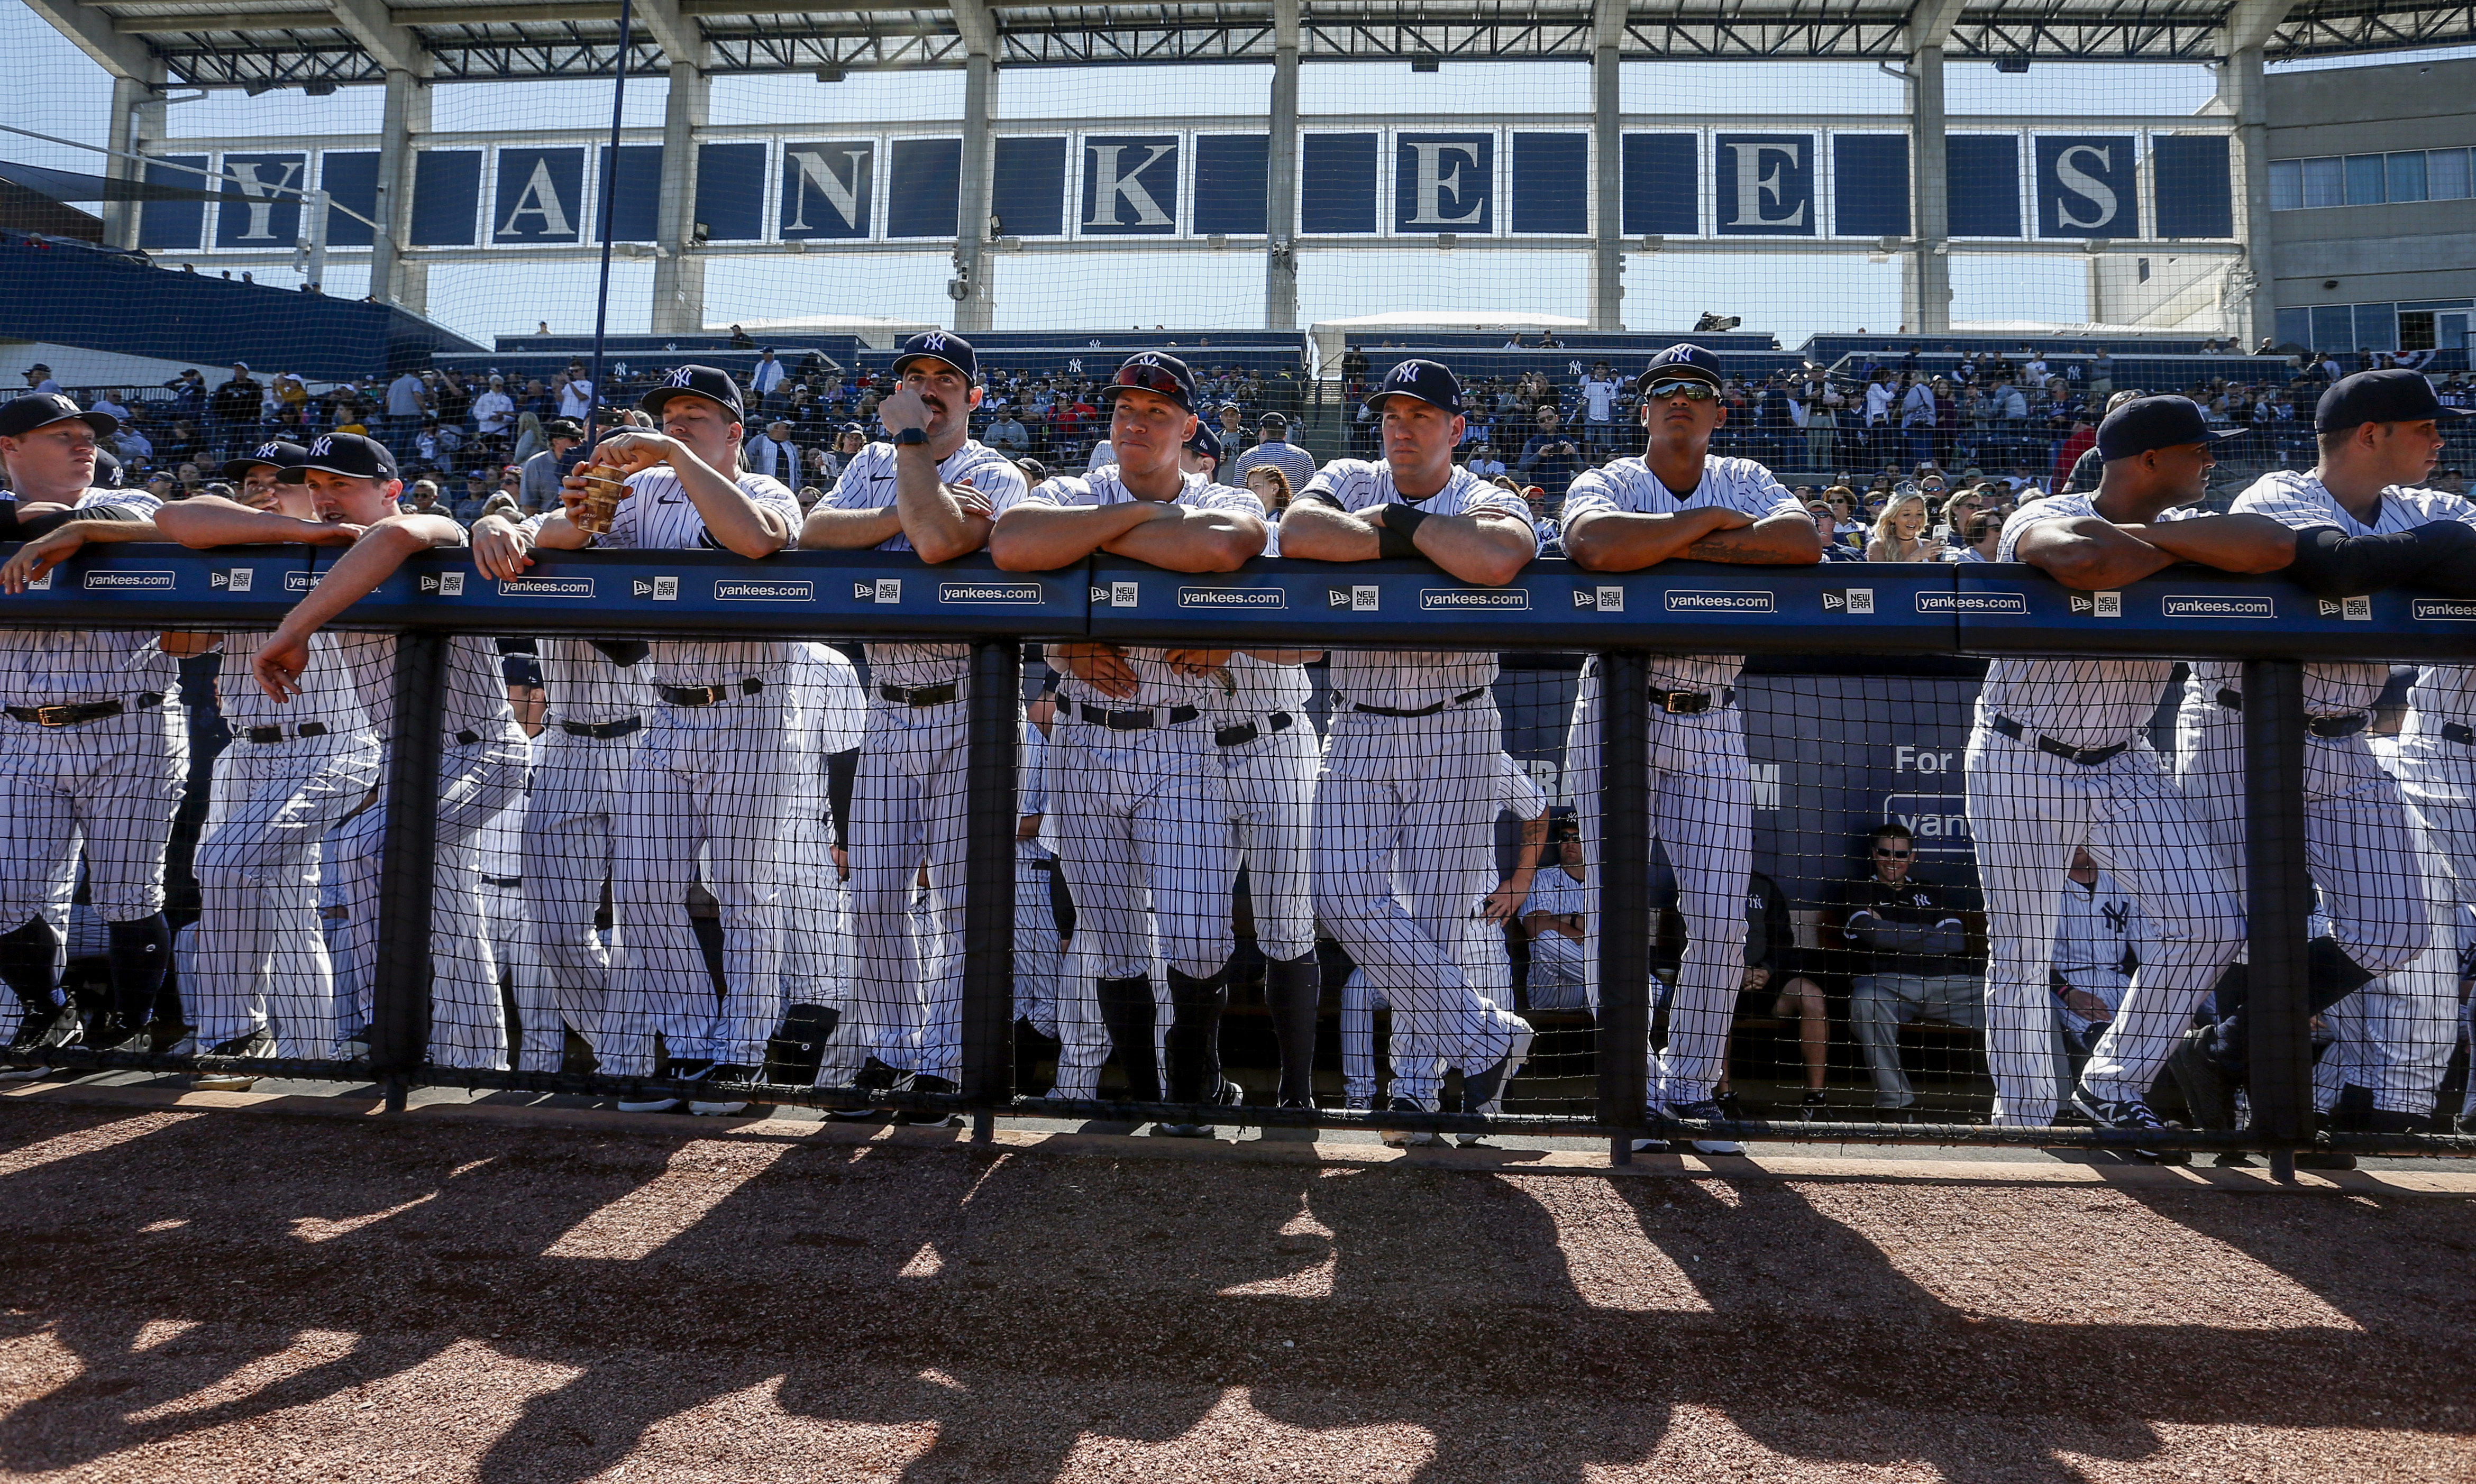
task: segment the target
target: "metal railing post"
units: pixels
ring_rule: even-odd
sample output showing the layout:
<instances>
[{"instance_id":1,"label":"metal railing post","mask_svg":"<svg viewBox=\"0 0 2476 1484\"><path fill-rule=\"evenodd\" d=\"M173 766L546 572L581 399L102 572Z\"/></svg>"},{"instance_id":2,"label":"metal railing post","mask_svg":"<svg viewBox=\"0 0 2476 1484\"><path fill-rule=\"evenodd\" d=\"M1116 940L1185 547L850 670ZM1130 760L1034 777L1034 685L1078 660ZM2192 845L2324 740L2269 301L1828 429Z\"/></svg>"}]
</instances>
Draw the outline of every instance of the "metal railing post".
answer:
<instances>
[{"instance_id":1,"label":"metal railing post","mask_svg":"<svg viewBox=\"0 0 2476 1484\"><path fill-rule=\"evenodd\" d=\"M2246 984L2251 1126L2255 1133L2270 1140L2301 1144L2312 1137L2312 1073L2307 937L2314 894L2307 862L2304 802L2305 714L2299 662L2291 659L2250 659L2243 662L2244 805L2248 967ZM2291 1154L2281 1151L2272 1157L2282 1177L2291 1170Z\"/></svg>"},{"instance_id":2,"label":"metal railing post","mask_svg":"<svg viewBox=\"0 0 2476 1484\"><path fill-rule=\"evenodd\" d=\"M369 1055L390 1112L405 1109L411 1076L425 1059L430 1033L432 975L431 928L436 825L436 805L449 638L435 631L407 631L397 638L393 677L394 708L388 737L374 965Z\"/></svg>"},{"instance_id":3,"label":"metal railing post","mask_svg":"<svg viewBox=\"0 0 2476 1484\"><path fill-rule=\"evenodd\" d=\"M974 1108L973 1141L985 1144L993 1137L995 1112L1013 1096L1012 1000L1014 919L1014 873L1022 665L1017 642L982 638L973 642L967 718L961 1045L961 1090Z\"/></svg>"},{"instance_id":4,"label":"metal railing post","mask_svg":"<svg viewBox=\"0 0 2476 1484\"><path fill-rule=\"evenodd\" d=\"M1648 818L1647 660L1640 652L1609 651L1598 655L1601 843L1599 860L1592 866L1599 875L1599 998L1597 1058L1598 1122L1613 1130L1611 1159L1619 1164L1630 1163L1631 1138L1623 1131L1645 1126L1650 996L1650 858Z\"/></svg>"}]
</instances>

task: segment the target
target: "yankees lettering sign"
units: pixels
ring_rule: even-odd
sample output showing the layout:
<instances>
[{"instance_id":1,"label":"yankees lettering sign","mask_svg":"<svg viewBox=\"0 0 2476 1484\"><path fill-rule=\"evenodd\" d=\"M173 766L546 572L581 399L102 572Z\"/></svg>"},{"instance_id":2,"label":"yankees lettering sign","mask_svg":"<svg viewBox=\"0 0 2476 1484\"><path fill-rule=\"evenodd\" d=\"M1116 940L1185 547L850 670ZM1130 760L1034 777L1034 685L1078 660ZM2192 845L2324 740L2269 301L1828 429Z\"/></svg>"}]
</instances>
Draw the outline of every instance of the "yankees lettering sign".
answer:
<instances>
[{"instance_id":1,"label":"yankees lettering sign","mask_svg":"<svg viewBox=\"0 0 2476 1484\"><path fill-rule=\"evenodd\" d=\"M1275 228L1320 239L1590 235L1602 210L1618 210L1624 235L1869 239L1908 234L1916 220L1912 138L1875 117L1797 132L1756 133L1681 128L1627 133L1621 141L1620 200L1598 200L1590 135L1515 126L1302 132L1294 142L1298 194L1287 222L1274 222L1266 192L1275 143L1267 135L1181 131L1002 135L993 141L988 197L997 236L1039 240L1250 237ZM2232 165L2226 135L2193 130L2044 135L2026 129L1947 135L1945 201L1952 236L1966 240L2225 238L2232 235ZM697 145L694 213L711 253L737 243L953 241L958 218L964 159L962 138L932 132L836 136L808 129ZM660 147L555 143L420 150L414 161L409 237L425 247L530 248L597 244L603 182L613 180L613 239L652 241L665 166ZM376 153L364 149L312 152L280 149L160 158L148 179L193 186L199 178L168 168L177 158L220 178L218 203L147 202L139 240L148 249L260 252L287 247L299 236L299 192L314 181L351 210L374 214ZM368 246L366 226L331 214L331 246Z\"/></svg>"}]
</instances>

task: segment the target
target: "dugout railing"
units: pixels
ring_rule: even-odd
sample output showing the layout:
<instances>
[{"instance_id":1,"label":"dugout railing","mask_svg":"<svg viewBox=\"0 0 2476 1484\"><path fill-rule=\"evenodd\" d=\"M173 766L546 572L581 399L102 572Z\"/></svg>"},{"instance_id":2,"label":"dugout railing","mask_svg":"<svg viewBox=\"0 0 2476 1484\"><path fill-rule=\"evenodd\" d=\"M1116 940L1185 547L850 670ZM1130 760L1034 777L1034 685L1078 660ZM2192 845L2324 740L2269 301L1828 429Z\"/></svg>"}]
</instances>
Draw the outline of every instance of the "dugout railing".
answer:
<instances>
[{"instance_id":1,"label":"dugout railing","mask_svg":"<svg viewBox=\"0 0 2476 1484\"><path fill-rule=\"evenodd\" d=\"M2019 565L1852 564L1770 569L1679 562L1615 577L1541 559L1500 589L1470 586L1420 562L1327 563L1255 560L1235 573L1194 577L1109 557L1045 574L1000 573L982 556L933 567L896 554L786 553L756 564L717 552L550 553L520 581L483 580L459 553L416 557L340 622L397 633L394 709L384 765L393 798L425 797L437 774L450 635L706 636L961 640L970 643L960 1091L945 1097L755 1083L740 1089L763 1103L967 1115L984 1139L1000 1115L1284 1127L1387 1128L1606 1137L1621 1161L1634 1135L2128 1150L2266 1150L2281 1164L2302 1146L2388 1154L2476 1154L2468 1136L2316 1131L2305 936L2315 899L2305 856L2303 660L2345 658L2440 663L2476 661L2476 604L2396 592L2334 603L2287 583L2177 568L2117 593L2074 593ZM1025 644L1077 639L1207 645L1579 653L1593 656L1609 694L1642 695L1651 655L1721 652L1805 658L1817 670L1936 656L2150 655L2241 661L2251 1069L2247 1125L2148 1133L2069 1126L1784 1120L1688 1125L1647 1111L1643 1067L1653 1005L1648 705L1606 707L1599 726L1602 770L1595 1094L1552 1114L1391 1113L1027 1098L1016 1088L1012 994L1016 769ZM370 1046L364 1061L248 1059L62 1048L41 1059L60 1068L248 1073L378 1084L395 1107L419 1084L623 1097L693 1091L656 1078L438 1065L430 1059L432 813L398 808L384 832ZM135 630L244 629L274 624L334 556L318 549L123 546L77 556L25 594L0 598L0 627Z\"/></svg>"}]
</instances>

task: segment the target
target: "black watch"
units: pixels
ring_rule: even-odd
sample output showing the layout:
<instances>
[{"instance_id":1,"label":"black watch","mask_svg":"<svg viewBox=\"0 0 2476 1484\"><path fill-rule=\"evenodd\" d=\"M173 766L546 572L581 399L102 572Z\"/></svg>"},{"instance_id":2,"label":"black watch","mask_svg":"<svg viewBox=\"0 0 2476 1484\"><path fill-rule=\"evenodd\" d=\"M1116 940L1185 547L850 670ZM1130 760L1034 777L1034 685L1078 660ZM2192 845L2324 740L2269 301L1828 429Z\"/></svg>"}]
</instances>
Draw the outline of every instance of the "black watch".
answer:
<instances>
[{"instance_id":1,"label":"black watch","mask_svg":"<svg viewBox=\"0 0 2476 1484\"><path fill-rule=\"evenodd\" d=\"M894 445L899 447L926 445L928 440L925 428L907 428L895 433L891 440Z\"/></svg>"}]
</instances>

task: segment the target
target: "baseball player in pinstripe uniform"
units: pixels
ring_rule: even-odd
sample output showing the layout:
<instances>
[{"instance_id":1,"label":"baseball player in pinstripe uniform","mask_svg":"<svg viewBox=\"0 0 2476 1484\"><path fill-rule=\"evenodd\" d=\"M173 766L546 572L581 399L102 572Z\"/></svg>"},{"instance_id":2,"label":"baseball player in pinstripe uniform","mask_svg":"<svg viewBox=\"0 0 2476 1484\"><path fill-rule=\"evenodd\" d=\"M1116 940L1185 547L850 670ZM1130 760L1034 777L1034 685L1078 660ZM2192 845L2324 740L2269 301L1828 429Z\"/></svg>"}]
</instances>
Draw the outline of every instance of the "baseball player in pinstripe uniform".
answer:
<instances>
[{"instance_id":1,"label":"baseball player in pinstripe uniform","mask_svg":"<svg viewBox=\"0 0 2476 1484\"><path fill-rule=\"evenodd\" d=\"M925 858L928 872L929 916L940 938L954 938L961 919L967 645L872 643L864 649L869 667L869 714L854 786L849 842L854 980L848 1034L863 1036L870 1051L855 1085L925 1092L954 1092L960 1062L959 997L931 988L926 968L938 950L914 940L908 911L912 883ZM809 549L914 551L926 563L950 561L984 548L992 521L1026 494L1022 474L1004 455L968 438L969 414L981 400L975 349L959 335L934 331L907 338L892 365L900 384L878 414L893 438L854 454L832 491L810 510L800 540Z\"/></svg>"},{"instance_id":2,"label":"baseball player in pinstripe uniform","mask_svg":"<svg viewBox=\"0 0 2476 1484\"><path fill-rule=\"evenodd\" d=\"M1167 1098L1185 1104L1225 1101L1217 1036L1233 940L1227 904L1237 867L1229 837L1229 804L1214 738L1201 720L1208 692L1235 688L1224 676L1230 651L1094 644L1051 645L1048 659L1061 671L1060 718L1049 764L1053 780L1047 818L1077 912L1078 934L1097 960L1099 1007L1135 1101L1159 1097L1162 1079L1152 1063L1153 996L1149 973L1156 931L1166 965L1174 1019L1167 1039ZM1052 571L1105 551L1182 573L1231 571L1262 550L1265 537L1257 498L1180 469L1181 447L1196 429L1193 375L1180 359L1145 351L1128 359L1102 393L1112 401L1110 438L1117 461L1081 476L1052 479L997 520L990 555L1006 571ZM1203 1136L1203 1124L1163 1124L1163 1134Z\"/></svg>"},{"instance_id":3,"label":"baseball player in pinstripe uniform","mask_svg":"<svg viewBox=\"0 0 2476 1484\"><path fill-rule=\"evenodd\" d=\"M792 801L790 644L769 640L659 640L648 646L656 705L642 742L614 869L615 916L625 951L614 970L621 990L613 1054L625 1071L642 1066L653 1033L661 1035L675 1078L719 1082L757 1079L781 1017L781 819ZM628 471L627 489L607 531L596 536L570 522L585 496L584 480L573 473L562 482L562 509L542 519L530 544L547 549L722 549L755 559L794 545L800 521L796 496L776 479L738 471L743 413L737 383L721 369L686 364L640 398L640 408L659 420L660 432L623 430L602 439L591 458ZM720 903L726 1000L717 1007L685 904L702 851L707 887ZM522 532L509 529L475 554L483 576L512 579L532 562ZM693 1113L740 1112L745 1101L726 1095L689 1100ZM623 1109L657 1112L676 1103L659 1098L621 1103Z\"/></svg>"},{"instance_id":4,"label":"baseball player in pinstripe uniform","mask_svg":"<svg viewBox=\"0 0 2476 1484\"><path fill-rule=\"evenodd\" d=\"M814 641L794 641L788 688L793 704L793 792L782 818L785 1038L823 1050L847 1007L850 992L847 891L837 863L831 809L831 759L857 748L864 729L866 708L855 666L838 651Z\"/></svg>"},{"instance_id":5,"label":"baseball player in pinstripe uniform","mask_svg":"<svg viewBox=\"0 0 2476 1484\"><path fill-rule=\"evenodd\" d=\"M85 1039L105 1049L136 1044L143 1034L171 956L171 935L163 911L164 854L187 768L177 666L148 632L16 630L0 631L0 815L9 822L10 843L0 851L0 973L25 1009L11 1051L21 1053ZM93 488L97 438L118 428L110 414L83 411L64 395L37 392L0 407L0 455L16 496L14 517L24 533L55 528L13 556L0 584L12 593L46 578L52 564L88 539L154 539L150 517L160 503L141 492ZM87 1036L74 1005L57 1000L62 922L53 920L75 876L82 841L93 906L108 928L112 1002Z\"/></svg>"},{"instance_id":6,"label":"baseball player in pinstripe uniform","mask_svg":"<svg viewBox=\"0 0 2476 1484\"><path fill-rule=\"evenodd\" d=\"M215 696L234 741L214 761L210 804L194 861L202 900L182 980L191 1032L200 1047L220 1054L252 1054L260 1030L271 1033L275 1053L298 1059L336 1056L344 1026L338 1022L334 973L319 916L320 848L328 832L378 786L381 750L333 634L316 634L295 702L279 707L257 683L251 667L264 632L163 634L165 652L184 655L220 647L224 657ZM243 496L268 500L271 512L308 525L317 514L307 484L279 478L308 457L301 445L273 441L224 466Z\"/></svg>"},{"instance_id":7,"label":"baseball player in pinstripe uniform","mask_svg":"<svg viewBox=\"0 0 2476 1484\"><path fill-rule=\"evenodd\" d=\"M1745 903L1752 848L1752 800L1742 721L1733 693L1743 655L1654 656L1649 682L1651 832L1667 846L1689 938L1669 1013L1667 1046L1653 1057L1652 1110L1696 1120L1724 1118L1712 1094L1725 1059L1736 997L1744 977ZM1756 461L1710 455L1710 435L1726 421L1718 359L1685 343L1659 353L1637 381L1648 443L1643 457L1618 459L1572 481L1563 509L1564 545L1577 566L1597 572L1635 571L1676 557L1751 564L1808 564L1820 560L1822 542L1802 504ZM1584 672L1567 754L1586 858L1599 860L1601 834L1598 802L1599 684L1596 669ZM1583 951L1588 973L1597 967L1598 912ZM1725 1140L1696 1141L1702 1152L1736 1152ZM1601 874L1595 872L1587 888L1594 903Z\"/></svg>"},{"instance_id":8,"label":"baseball player in pinstripe uniform","mask_svg":"<svg viewBox=\"0 0 2476 1484\"><path fill-rule=\"evenodd\" d=\"M1498 664L1490 652L1399 653L1336 651L1330 655L1333 716L1316 793L1314 893L1318 916L1396 1009L1390 1112L1437 1109L1443 1063L1464 1067L1467 1104L1494 1101L1527 1051L1528 1026L1474 990L1460 965L1468 921L1493 885L1492 825L1498 799L1490 778L1501 732L1491 690ZM1523 503L1450 461L1466 429L1458 382L1442 364L1416 359L1397 363L1369 400L1380 408L1384 461L1334 460L1314 477L1282 522L1282 552L1288 557L1334 561L1420 556L1467 582L1508 583L1538 550ZM1432 1135L1388 1129L1388 1142L1432 1144Z\"/></svg>"},{"instance_id":9,"label":"baseball player in pinstripe uniform","mask_svg":"<svg viewBox=\"0 0 2476 1484\"><path fill-rule=\"evenodd\" d=\"M2001 658L1989 667L1965 761L1968 813L1987 906L1991 953L1987 986L1987 1041L1999 1124L2034 1127L2051 1123L2065 1094L2054 1074L2050 976L2067 870L2080 849L2140 905L2149 929L2139 969L2070 1095L2073 1107L2104 1127L2163 1127L2145 1099L2199 1002L2242 944L2243 909L2219 858L2148 742L2146 731L2172 666L2161 658ZM2107 416L2097 437L2106 469L2097 490L2056 496L2022 507L2005 524L1996 560L2028 562L2073 589L2112 589L2186 559L2235 571L2270 571L2285 563L2290 542L2260 520L2160 518L2205 494L2216 434L2189 400L2157 396L2129 402Z\"/></svg>"},{"instance_id":10,"label":"baseball player in pinstripe uniform","mask_svg":"<svg viewBox=\"0 0 2476 1484\"><path fill-rule=\"evenodd\" d=\"M2309 1000L2316 1013L2354 996L2353 1015L2369 1039L2355 1063L2365 1093L2339 1100L2350 1109L2370 1103L2360 1122L2373 1131L2413 1131L2428 1127L2447 1050L2447 1002L2434 1003L2430 992L2444 977L2398 972L2427 952L2451 925L2438 921L2421 883L2423 865L2400 788L2381 768L2365 736L2372 706L2389 676L2383 663L2319 662L2303 666L2307 855L2330 931L2309 942ZM2412 582L2476 596L2476 504L2421 486L2443 452L2442 422L2470 414L2441 406L2420 373L2402 369L2350 375L2324 392L2315 412L2319 461L2312 472L2272 471L2236 498L2232 512L2261 516L2295 532L2290 575L2326 599L2360 595ZM2241 666L2224 662L2195 663L2178 716L2179 779L2188 800L2231 864L2241 867L2243 848ZM2223 1066L2240 1070L2245 1049L2241 975L2217 989L2223 1018L2211 1044ZM2439 735L2439 726L2419 720L2417 730Z\"/></svg>"},{"instance_id":11,"label":"baseball player in pinstripe uniform","mask_svg":"<svg viewBox=\"0 0 2476 1484\"><path fill-rule=\"evenodd\" d=\"M494 649L487 640L462 636L451 641L440 779L431 932L433 975L431 1057L444 1065L501 1067L505 1061L505 1023L472 845L473 834L520 789L528 749L508 702ZM382 444L358 434L334 433L313 440L287 475L306 479L318 519L309 523L211 497L196 497L164 509L163 532L191 547L334 539L337 529L349 533L349 547L256 651L249 671L296 732L300 724L290 706L319 682L310 672L325 651L314 643L326 626L419 551L465 544L463 529L442 516L402 514L394 504L401 487L392 455ZM322 852L321 897L340 903L344 920L329 945L334 961L338 1021L366 1026L377 953L378 851L386 806L384 801L348 816L331 834ZM346 632L334 635L334 655L350 677L371 729L382 739L392 728L394 639L384 635Z\"/></svg>"}]
</instances>

